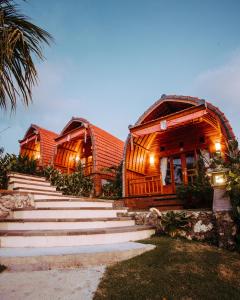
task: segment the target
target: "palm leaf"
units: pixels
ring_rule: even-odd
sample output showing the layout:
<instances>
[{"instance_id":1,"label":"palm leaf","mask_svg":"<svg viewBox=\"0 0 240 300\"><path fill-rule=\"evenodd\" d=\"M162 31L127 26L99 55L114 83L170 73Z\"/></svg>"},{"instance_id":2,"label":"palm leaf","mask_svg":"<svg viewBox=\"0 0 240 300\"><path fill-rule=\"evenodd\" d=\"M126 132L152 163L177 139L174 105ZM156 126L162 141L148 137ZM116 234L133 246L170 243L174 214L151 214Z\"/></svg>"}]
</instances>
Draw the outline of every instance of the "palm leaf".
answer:
<instances>
[{"instance_id":1,"label":"palm leaf","mask_svg":"<svg viewBox=\"0 0 240 300\"><path fill-rule=\"evenodd\" d=\"M35 57L41 60L44 60L42 44L46 44L49 45L52 40L52 36L48 32L37 26L29 21L29 18L19 12L18 7L12 0L0 0L0 107L6 110L9 104L12 109L16 109L17 101L19 97L26 106L32 101L32 88L37 82L37 71L33 59Z\"/></svg>"}]
</instances>

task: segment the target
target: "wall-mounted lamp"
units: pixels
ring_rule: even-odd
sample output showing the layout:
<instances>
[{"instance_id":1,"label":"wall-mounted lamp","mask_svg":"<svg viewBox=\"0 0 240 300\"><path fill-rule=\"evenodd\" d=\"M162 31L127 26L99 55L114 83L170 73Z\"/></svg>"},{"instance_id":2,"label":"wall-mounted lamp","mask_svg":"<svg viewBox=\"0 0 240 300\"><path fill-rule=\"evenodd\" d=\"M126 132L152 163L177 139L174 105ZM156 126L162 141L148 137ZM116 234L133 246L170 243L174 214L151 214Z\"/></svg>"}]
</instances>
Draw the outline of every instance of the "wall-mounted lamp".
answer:
<instances>
[{"instance_id":1,"label":"wall-mounted lamp","mask_svg":"<svg viewBox=\"0 0 240 300\"><path fill-rule=\"evenodd\" d=\"M221 152L221 143L219 142L215 142L215 151L217 152Z\"/></svg>"},{"instance_id":2,"label":"wall-mounted lamp","mask_svg":"<svg viewBox=\"0 0 240 300\"><path fill-rule=\"evenodd\" d=\"M155 161L155 157L154 154L150 154L149 161L150 165L154 165Z\"/></svg>"}]
</instances>

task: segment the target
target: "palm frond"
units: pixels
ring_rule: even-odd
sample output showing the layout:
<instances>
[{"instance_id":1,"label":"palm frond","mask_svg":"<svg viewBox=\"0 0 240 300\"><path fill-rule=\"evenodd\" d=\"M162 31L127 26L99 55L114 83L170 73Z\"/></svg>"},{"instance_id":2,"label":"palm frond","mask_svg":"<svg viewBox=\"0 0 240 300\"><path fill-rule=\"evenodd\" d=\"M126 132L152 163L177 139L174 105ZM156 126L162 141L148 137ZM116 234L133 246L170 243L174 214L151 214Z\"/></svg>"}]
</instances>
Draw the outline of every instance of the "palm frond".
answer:
<instances>
[{"instance_id":1,"label":"palm frond","mask_svg":"<svg viewBox=\"0 0 240 300\"><path fill-rule=\"evenodd\" d=\"M32 101L32 88L37 82L37 71L33 59L34 56L40 60L44 60L43 51L43 44L49 45L53 38L48 32L30 22L28 17L20 13L16 4L11 0L0 0L0 107L6 110L9 104L12 110L16 109L17 101L19 97L26 106Z\"/></svg>"}]
</instances>

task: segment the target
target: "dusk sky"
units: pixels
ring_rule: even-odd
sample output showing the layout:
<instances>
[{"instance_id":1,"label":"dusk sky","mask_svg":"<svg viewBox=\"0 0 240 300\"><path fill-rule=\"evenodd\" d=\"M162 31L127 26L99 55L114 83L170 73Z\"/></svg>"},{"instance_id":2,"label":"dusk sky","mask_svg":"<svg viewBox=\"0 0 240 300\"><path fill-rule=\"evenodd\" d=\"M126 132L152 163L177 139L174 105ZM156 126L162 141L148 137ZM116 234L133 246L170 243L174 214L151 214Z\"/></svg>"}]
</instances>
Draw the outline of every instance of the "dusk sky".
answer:
<instances>
[{"instance_id":1,"label":"dusk sky","mask_svg":"<svg viewBox=\"0 0 240 300\"><path fill-rule=\"evenodd\" d=\"M44 63L38 62L39 82L33 93L33 104L26 108L19 102L16 113L0 111L0 144L8 152L18 153L18 142L32 123L59 133L72 116L79 116L125 140L128 133L128 125L135 123L139 116L163 94L188 95L206 99L221 109L229 119L237 137L240 137L240 0L234 0L133 0L28 0L28 2L17 1L25 14L31 17L32 21L54 35L55 43L44 51L46 59Z\"/></svg>"}]
</instances>

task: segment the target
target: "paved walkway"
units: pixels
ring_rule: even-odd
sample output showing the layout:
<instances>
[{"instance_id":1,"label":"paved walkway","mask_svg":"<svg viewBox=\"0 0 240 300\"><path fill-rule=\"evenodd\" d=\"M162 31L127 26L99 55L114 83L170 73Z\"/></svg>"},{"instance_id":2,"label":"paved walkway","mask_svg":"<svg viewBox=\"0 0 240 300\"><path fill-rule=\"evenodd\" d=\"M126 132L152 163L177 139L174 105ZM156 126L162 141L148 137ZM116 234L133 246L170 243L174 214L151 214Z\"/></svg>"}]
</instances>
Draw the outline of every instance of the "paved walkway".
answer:
<instances>
[{"instance_id":1,"label":"paved walkway","mask_svg":"<svg viewBox=\"0 0 240 300\"><path fill-rule=\"evenodd\" d=\"M99 266L97 267L93 267L74 269L53 270L45 271L19 272L4 272L0 274L0 299L3 300L66 300L91 300L105 270L105 266Z\"/></svg>"}]
</instances>

